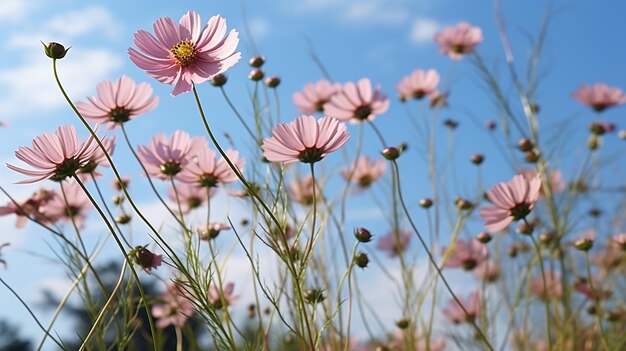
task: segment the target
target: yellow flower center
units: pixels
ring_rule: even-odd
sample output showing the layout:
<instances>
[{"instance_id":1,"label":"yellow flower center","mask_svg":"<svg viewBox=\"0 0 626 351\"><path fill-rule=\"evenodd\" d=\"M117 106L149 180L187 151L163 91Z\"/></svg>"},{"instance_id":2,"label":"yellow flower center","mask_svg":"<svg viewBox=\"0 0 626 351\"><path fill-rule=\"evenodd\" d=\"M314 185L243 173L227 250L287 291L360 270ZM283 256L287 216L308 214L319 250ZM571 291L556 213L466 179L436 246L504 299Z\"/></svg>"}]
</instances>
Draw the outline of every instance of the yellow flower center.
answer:
<instances>
[{"instance_id":1,"label":"yellow flower center","mask_svg":"<svg viewBox=\"0 0 626 351\"><path fill-rule=\"evenodd\" d=\"M183 67L187 67L194 62L197 55L196 47L194 43L189 40L185 40L178 43L172 47L170 51L174 56L175 60L177 64Z\"/></svg>"}]
</instances>

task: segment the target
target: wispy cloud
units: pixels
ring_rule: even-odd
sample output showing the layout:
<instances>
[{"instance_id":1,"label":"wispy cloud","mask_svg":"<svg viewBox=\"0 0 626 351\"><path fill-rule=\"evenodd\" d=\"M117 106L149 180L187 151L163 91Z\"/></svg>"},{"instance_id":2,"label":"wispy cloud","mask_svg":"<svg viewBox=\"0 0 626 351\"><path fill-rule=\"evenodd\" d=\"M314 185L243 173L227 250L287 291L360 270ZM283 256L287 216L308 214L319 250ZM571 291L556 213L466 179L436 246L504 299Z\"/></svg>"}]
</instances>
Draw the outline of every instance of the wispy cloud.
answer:
<instances>
[{"instance_id":1,"label":"wispy cloud","mask_svg":"<svg viewBox=\"0 0 626 351\"><path fill-rule=\"evenodd\" d=\"M5 93L0 96L0 116L7 119L30 114L36 111L44 111L49 112L65 104L51 77L50 59L43 55L41 42L58 41L69 46L83 40L87 36L103 39L111 39L117 37L121 25L107 9L99 6L92 6L81 9L51 15L49 19L31 27L31 31L16 30L8 33L8 39L4 44L0 44L0 49L16 51L19 58L12 66L4 65L0 71L0 87ZM93 42L89 47L82 46L80 50L76 49L71 50L67 58L63 60L59 68L68 89L76 97L81 98L92 92L97 82L110 77L111 73L123 66L122 56L104 48L93 47ZM0 6L0 13L9 6L3 2ZM18 1L13 6L25 6Z\"/></svg>"},{"instance_id":2,"label":"wispy cloud","mask_svg":"<svg viewBox=\"0 0 626 351\"><path fill-rule=\"evenodd\" d=\"M18 115L26 115L38 111L44 110L48 112L65 104L51 76L50 60L39 50L28 50L29 56L37 58L24 61L18 65L0 71L0 87L5 93L0 99L0 114L6 118L11 119ZM76 97L84 97L94 90L94 86L97 82L106 78L114 71L120 68L123 63L121 57L108 50L102 49L92 49L72 52L71 58L66 58L59 70L66 84L66 88ZM42 77L50 77L50 79L42 79Z\"/></svg>"},{"instance_id":3,"label":"wispy cloud","mask_svg":"<svg viewBox=\"0 0 626 351\"><path fill-rule=\"evenodd\" d=\"M2 0L0 3L0 20L4 22L14 22L19 21L25 18L34 10L40 6L40 1L36 0Z\"/></svg>"},{"instance_id":4,"label":"wispy cloud","mask_svg":"<svg viewBox=\"0 0 626 351\"><path fill-rule=\"evenodd\" d=\"M370 0L368 1L355 1L348 3L346 8L345 17L348 21L352 22L374 24L400 24L406 21L408 17L408 12L404 9L400 7L389 6L388 2L377 0Z\"/></svg>"},{"instance_id":5,"label":"wispy cloud","mask_svg":"<svg viewBox=\"0 0 626 351\"><path fill-rule=\"evenodd\" d=\"M308 15L313 12L326 12L332 14L332 17L340 21L350 24L385 25L399 25L406 22L409 17L409 12L407 9L408 2L401 1L392 3L384 0L303 0L294 5L290 4L296 13Z\"/></svg>"},{"instance_id":6,"label":"wispy cloud","mask_svg":"<svg viewBox=\"0 0 626 351\"><path fill-rule=\"evenodd\" d=\"M70 44L77 39L89 35L101 36L107 39L115 39L121 32L120 28L122 24L116 21L113 15L105 8L97 6L93 6L82 9L70 11L56 15L30 31L25 32L21 31L11 34L6 43L6 47L10 49L21 49L27 47L36 47L41 48L40 41L46 42L53 41Z\"/></svg>"},{"instance_id":7,"label":"wispy cloud","mask_svg":"<svg viewBox=\"0 0 626 351\"><path fill-rule=\"evenodd\" d=\"M410 34L410 38L411 42L418 44L422 44L431 43L435 34L440 30L442 26L440 22L434 19L422 17L413 20L411 29Z\"/></svg>"}]
</instances>

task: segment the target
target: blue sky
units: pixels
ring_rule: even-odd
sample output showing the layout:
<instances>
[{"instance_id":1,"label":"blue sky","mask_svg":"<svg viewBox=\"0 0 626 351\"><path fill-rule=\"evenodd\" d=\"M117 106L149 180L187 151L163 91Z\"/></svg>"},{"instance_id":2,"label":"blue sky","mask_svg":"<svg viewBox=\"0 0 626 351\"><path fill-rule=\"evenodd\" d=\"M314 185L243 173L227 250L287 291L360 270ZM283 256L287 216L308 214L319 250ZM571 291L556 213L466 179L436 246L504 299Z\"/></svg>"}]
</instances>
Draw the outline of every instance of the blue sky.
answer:
<instances>
[{"instance_id":1,"label":"blue sky","mask_svg":"<svg viewBox=\"0 0 626 351\"><path fill-rule=\"evenodd\" d=\"M455 155L461 173L470 172L468 157L475 152L486 153L488 161L485 175L487 184L508 179L513 172L501 162L482 126L486 120L495 118L496 112L474 68L465 60L455 63L439 54L431 37L443 27L464 20L483 29L484 39L478 50L487 63L505 75L506 70L490 2L459 0L390 0L162 1L114 1L89 2L74 0L3 0L0 4L0 49L4 56L0 62L0 120L9 122L9 128L0 129L0 161L14 162L13 151L44 131L51 131L61 124L77 122L53 85L51 62L42 52L40 41L57 41L72 47L67 58L59 62L62 77L72 98L77 101L94 94L97 82L126 74L140 82L150 82L161 99L159 108L127 125L135 144L145 143L156 133L184 129L195 135L203 134L190 93L173 98L169 94L172 87L159 84L133 65L125 52L132 43L132 34L139 29L150 30L155 19L166 15L176 20L189 9L199 12L205 21L214 14L222 14L240 34L243 60L228 72L229 82L226 89L244 114L251 112L248 94L252 87L247 78L247 60L254 53L267 57L266 74L281 76L280 96L285 120L297 116L290 95L307 83L323 77L309 55L310 44L334 79L339 82L368 77L390 96L392 104L388 112L375 121L391 143L408 142L410 146L420 142L407 125L404 108L397 100L395 85L404 76L419 68L451 72L443 88L450 91L450 108L443 111L441 117L456 119L461 125ZM620 1L552 1L553 15L544 52L541 85L538 94L542 122L557 136L565 124L572 136L560 136L573 155L582 152L588 123L593 116L569 97L581 83L603 82L626 89L624 70L626 51L624 43L626 2ZM59 267L52 266L41 269L46 261L32 255L48 250L44 233L31 224L21 231L13 230L13 218L0 218L0 242L11 242L12 246L2 251L10 269L0 271L0 275L33 303L38 300L38 287L56 285L64 276ZM507 1L503 9L516 57L522 63L531 51L530 40L535 37L546 9L543 1ZM200 88L209 119L217 131L230 133L240 145L246 145L244 134L217 90L207 85ZM401 161L412 201L429 194L425 168L416 148ZM28 335L40 335L27 316L15 317L23 312L14 301L5 289L0 289L0 317L10 316L21 324ZM22 177L5 168L0 171L0 183L19 198L29 195L33 187L12 185ZM140 170L129 160L125 147L119 144L116 156L126 173L136 176ZM607 111L606 119L620 126L623 109ZM377 142L365 144L365 152L374 156L379 147ZM328 157L326 168L341 164L341 157ZM354 204L366 214L371 203ZM148 205L154 200L147 194L138 197ZM384 230L384 223L370 223L379 230ZM471 196L469 185L461 185L468 192L460 195ZM254 40L243 29L246 21ZM365 137L372 141L374 136L368 131Z\"/></svg>"}]
</instances>

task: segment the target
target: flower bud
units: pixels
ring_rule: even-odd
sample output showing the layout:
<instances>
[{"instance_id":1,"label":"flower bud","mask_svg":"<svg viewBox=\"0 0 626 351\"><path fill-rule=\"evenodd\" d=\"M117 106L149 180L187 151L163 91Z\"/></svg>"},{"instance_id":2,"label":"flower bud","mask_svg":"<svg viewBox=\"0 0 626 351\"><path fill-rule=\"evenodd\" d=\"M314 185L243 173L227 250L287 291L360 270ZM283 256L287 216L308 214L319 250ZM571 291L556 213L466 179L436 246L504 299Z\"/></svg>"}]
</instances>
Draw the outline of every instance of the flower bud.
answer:
<instances>
[{"instance_id":1,"label":"flower bud","mask_svg":"<svg viewBox=\"0 0 626 351\"><path fill-rule=\"evenodd\" d=\"M355 236L358 241L364 243L370 242L372 237L372 235L369 230L361 227L355 230Z\"/></svg>"},{"instance_id":2,"label":"flower bud","mask_svg":"<svg viewBox=\"0 0 626 351\"><path fill-rule=\"evenodd\" d=\"M220 87L224 86L227 82L227 76L224 74L220 73L213 76L213 77L211 80L211 84L216 87Z\"/></svg>"},{"instance_id":3,"label":"flower bud","mask_svg":"<svg viewBox=\"0 0 626 351\"><path fill-rule=\"evenodd\" d=\"M253 56L249 61L249 65L253 67L258 68L262 66L265 62L265 58L262 56L260 56L256 55L258 56Z\"/></svg>"},{"instance_id":4,"label":"flower bud","mask_svg":"<svg viewBox=\"0 0 626 351\"><path fill-rule=\"evenodd\" d=\"M115 221L120 224L128 224L131 220L132 219L130 215L125 213L123 213L115 218Z\"/></svg>"},{"instance_id":5,"label":"flower bud","mask_svg":"<svg viewBox=\"0 0 626 351\"><path fill-rule=\"evenodd\" d=\"M554 232L550 231L546 232L544 232L539 235L539 240L542 244L547 245L549 244L555 239L556 235Z\"/></svg>"},{"instance_id":6,"label":"flower bud","mask_svg":"<svg viewBox=\"0 0 626 351\"><path fill-rule=\"evenodd\" d=\"M589 129L590 132L594 135L600 136L605 134L606 130L605 127L606 126L602 123L595 122L595 123L590 124Z\"/></svg>"},{"instance_id":7,"label":"flower bud","mask_svg":"<svg viewBox=\"0 0 626 351\"><path fill-rule=\"evenodd\" d=\"M540 109L540 106L537 104L530 104L529 106L531 113L535 114L539 113Z\"/></svg>"},{"instance_id":8,"label":"flower bud","mask_svg":"<svg viewBox=\"0 0 626 351\"><path fill-rule=\"evenodd\" d=\"M408 144L403 142L398 145L398 150L399 148L400 153L402 153L408 149Z\"/></svg>"},{"instance_id":9,"label":"flower bud","mask_svg":"<svg viewBox=\"0 0 626 351\"><path fill-rule=\"evenodd\" d=\"M266 78L265 82L266 86L271 88L275 88L279 85L281 81L279 77L275 76L271 76L267 78Z\"/></svg>"},{"instance_id":10,"label":"flower bud","mask_svg":"<svg viewBox=\"0 0 626 351\"><path fill-rule=\"evenodd\" d=\"M406 329L409 325L409 320L405 318L402 318L396 321L396 326L400 329Z\"/></svg>"},{"instance_id":11,"label":"flower bud","mask_svg":"<svg viewBox=\"0 0 626 351\"><path fill-rule=\"evenodd\" d=\"M518 143L518 149L519 147L520 151L525 152L531 151L534 147L534 145L532 141L526 138L522 138Z\"/></svg>"},{"instance_id":12,"label":"flower bud","mask_svg":"<svg viewBox=\"0 0 626 351\"><path fill-rule=\"evenodd\" d=\"M484 156L481 154L473 154L470 159L473 164L478 165L482 164L482 163L484 160Z\"/></svg>"},{"instance_id":13,"label":"flower bud","mask_svg":"<svg viewBox=\"0 0 626 351\"><path fill-rule=\"evenodd\" d=\"M530 223L524 222L519 225L517 229L518 233L525 235L532 235L532 233L534 230L534 225Z\"/></svg>"},{"instance_id":14,"label":"flower bud","mask_svg":"<svg viewBox=\"0 0 626 351\"><path fill-rule=\"evenodd\" d=\"M247 316L250 318L254 318L256 314L256 308L255 304L249 304L247 310Z\"/></svg>"},{"instance_id":15,"label":"flower bud","mask_svg":"<svg viewBox=\"0 0 626 351\"><path fill-rule=\"evenodd\" d=\"M468 200L458 197L455 199L455 203L457 207L461 210L468 210L472 208L473 206L473 204Z\"/></svg>"},{"instance_id":16,"label":"flower bud","mask_svg":"<svg viewBox=\"0 0 626 351\"><path fill-rule=\"evenodd\" d=\"M485 232L481 232L477 234L476 239L480 242L484 244L485 244L489 243L492 239L492 237L489 233Z\"/></svg>"},{"instance_id":17,"label":"flower bud","mask_svg":"<svg viewBox=\"0 0 626 351\"><path fill-rule=\"evenodd\" d=\"M392 161L397 159L400 155L400 150L399 150L395 147L386 147L382 152L382 156L386 159Z\"/></svg>"},{"instance_id":18,"label":"flower bud","mask_svg":"<svg viewBox=\"0 0 626 351\"><path fill-rule=\"evenodd\" d=\"M366 253L361 252L355 255L353 260L355 265L356 265L361 268L366 268L369 262L369 259Z\"/></svg>"},{"instance_id":19,"label":"flower bud","mask_svg":"<svg viewBox=\"0 0 626 351\"><path fill-rule=\"evenodd\" d=\"M419 201L420 206L426 209L430 208L433 204L433 203L432 199L428 198L424 198Z\"/></svg>"},{"instance_id":20,"label":"flower bud","mask_svg":"<svg viewBox=\"0 0 626 351\"><path fill-rule=\"evenodd\" d=\"M51 42L46 45L46 44L42 43L44 46L44 51L47 56L53 59L61 59L65 57L67 52L69 51L69 47L67 50L62 44L55 42Z\"/></svg>"},{"instance_id":21,"label":"flower bud","mask_svg":"<svg viewBox=\"0 0 626 351\"><path fill-rule=\"evenodd\" d=\"M589 139L587 144L589 149L591 150L595 150L599 148L600 144L600 138L596 135L591 135Z\"/></svg>"},{"instance_id":22,"label":"flower bud","mask_svg":"<svg viewBox=\"0 0 626 351\"><path fill-rule=\"evenodd\" d=\"M531 163L535 163L539 160L539 156L536 152L532 151L529 151L524 154L524 158L527 162Z\"/></svg>"},{"instance_id":23,"label":"flower bud","mask_svg":"<svg viewBox=\"0 0 626 351\"><path fill-rule=\"evenodd\" d=\"M451 119L446 119L444 122L444 126L448 127L449 129L453 130L457 128L459 124L460 123L456 121Z\"/></svg>"},{"instance_id":24,"label":"flower bud","mask_svg":"<svg viewBox=\"0 0 626 351\"><path fill-rule=\"evenodd\" d=\"M574 241L574 246L579 250L584 252L588 251L592 248L594 241L595 240L589 237L583 237Z\"/></svg>"},{"instance_id":25,"label":"flower bud","mask_svg":"<svg viewBox=\"0 0 626 351\"><path fill-rule=\"evenodd\" d=\"M597 218L601 216L602 215L602 211L600 209L596 208L591 208L588 212L589 216L594 217L592 218Z\"/></svg>"},{"instance_id":26,"label":"flower bud","mask_svg":"<svg viewBox=\"0 0 626 351\"><path fill-rule=\"evenodd\" d=\"M493 131L497 126L496 122L492 120L488 121L487 120L486 126L488 130Z\"/></svg>"},{"instance_id":27,"label":"flower bud","mask_svg":"<svg viewBox=\"0 0 626 351\"><path fill-rule=\"evenodd\" d=\"M619 138L623 140L626 140L626 130L620 130L618 134Z\"/></svg>"},{"instance_id":28,"label":"flower bud","mask_svg":"<svg viewBox=\"0 0 626 351\"><path fill-rule=\"evenodd\" d=\"M305 292L305 296L304 297L306 301L310 304L315 305L313 304L321 303L325 298L324 294L322 289L310 289Z\"/></svg>"},{"instance_id":29,"label":"flower bud","mask_svg":"<svg viewBox=\"0 0 626 351\"><path fill-rule=\"evenodd\" d=\"M112 197L112 201L114 205L119 205L123 203L124 201L124 197L119 195L116 195Z\"/></svg>"},{"instance_id":30,"label":"flower bud","mask_svg":"<svg viewBox=\"0 0 626 351\"><path fill-rule=\"evenodd\" d=\"M255 68L250 72L248 76L250 80L255 81L259 81L263 79L264 77L264 73L261 69Z\"/></svg>"}]
</instances>

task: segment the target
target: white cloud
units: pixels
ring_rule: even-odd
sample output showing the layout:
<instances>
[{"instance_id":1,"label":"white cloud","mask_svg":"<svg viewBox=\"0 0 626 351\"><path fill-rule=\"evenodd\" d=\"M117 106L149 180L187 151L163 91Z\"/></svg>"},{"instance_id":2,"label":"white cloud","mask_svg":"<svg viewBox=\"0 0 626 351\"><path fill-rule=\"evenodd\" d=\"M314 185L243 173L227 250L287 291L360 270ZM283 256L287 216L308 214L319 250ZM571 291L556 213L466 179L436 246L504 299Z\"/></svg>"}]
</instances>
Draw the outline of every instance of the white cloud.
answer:
<instances>
[{"instance_id":1,"label":"white cloud","mask_svg":"<svg viewBox=\"0 0 626 351\"><path fill-rule=\"evenodd\" d=\"M21 31L13 34L9 37L5 45L10 49L34 48L35 47L41 48L41 42L47 42L54 41L69 45L78 38L88 35L103 36L108 39L116 38L121 32L121 24L116 21L111 13L105 8L96 6L92 6L79 10L71 11L59 14L44 22L37 28L29 32L25 32Z\"/></svg>"},{"instance_id":2,"label":"white cloud","mask_svg":"<svg viewBox=\"0 0 626 351\"><path fill-rule=\"evenodd\" d=\"M2 0L0 3L0 20L5 21L18 21L24 19L27 15L38 7L40 2L37 0Z\"/></svg>"},{"instance_id":3,"label":"white cloud","mask_svg":"<svg viewBox=\"0 0 626 351\"><path fill-rule=\"evenodd\" d=\"M378 0L370 0L366 1L350 2L345 10L345 17L348 21L352 22L374 24L399 24L404 22L408 17L408 12L401 8L389 6L388 3Z\"/></svg>"},{"instance_id":4,"label":"white cloud","mask_svg":"<svg viewBox=\"0 0 626 351\"><path fill-rule=\"evenodd\" d=\"M102 33L108 36L113 37L119 34L121 24L117 22L106 8L94 6L75 11L67 12L53 18L49 21L45 23L43 30L67 35L71 37L75 37L97 32Z\"/></svg>"},{"instance_id":5,"label":"white cloud","mask_svg":"<svg viewBox=\"0 0 626 351\"><path fill-rule=\"evenodd\" d=\"M441 28L441 24L436 20L429 18L425 18L421 17L423 18L418 18L413 21L411 30L410 35L410 40L415 43L419 44L423 44L432 42L435 35Z\"/></svg>"},{"instance_id":6,"label":"white cloud","mask_svg":"<svg viewBox=\"0 0 626 351\"><path fill-rule=\"evenodd\" d=\"M383 25L397 25L405 22L408 18L409 13L406 8L407 2L400 1L392 4L388 1L382 0L303 0L294 5L290 2L289 4L296 13L303 15L309 15L313 12L328 12L333 14L338 20L352 24Z\"/></svg>"},{"instance_id":7,"label":"white cloud","mask_svg":"<svg viewBox=\"0 0 626 351\"><path fill-rule=\"evenodd\" d=\"M0 99L0 115L4 118L12 119L17 115L23 115L30 114L36 111L46 111L63 106L65 102L56 85L52 76L51 60L43 54L42 49L38 47L36 53L34 48L28 51L30 59L22 62L17 66L11 67L0 71L0 89L5 92ZM97 82L109 77L112 72L120 68L123 63L121 57L108 50L102 49L72 50L68 57L59 63L59 71L66 89L72 97L79 99L83 98L92 92Z\"/></svg>"}]
</instances>

